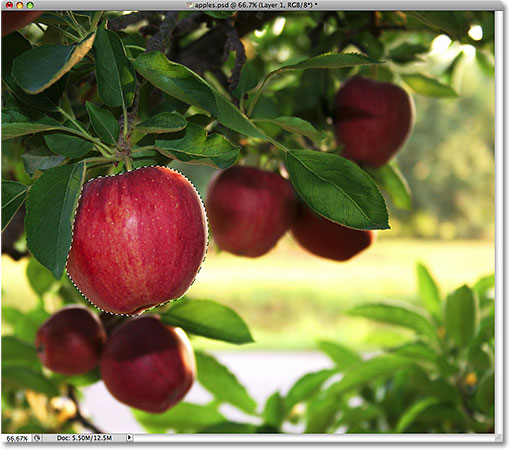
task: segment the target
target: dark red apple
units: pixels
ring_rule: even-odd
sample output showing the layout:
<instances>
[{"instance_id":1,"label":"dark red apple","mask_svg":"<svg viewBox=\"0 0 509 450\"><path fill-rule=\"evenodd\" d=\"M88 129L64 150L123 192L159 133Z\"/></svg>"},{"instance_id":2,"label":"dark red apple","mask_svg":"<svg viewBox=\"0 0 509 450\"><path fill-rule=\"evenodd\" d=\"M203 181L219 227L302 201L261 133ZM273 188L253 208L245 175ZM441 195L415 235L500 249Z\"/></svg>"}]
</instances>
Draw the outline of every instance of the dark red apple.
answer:
<instances>
[{"instance_id":1,"label":"dark red apple","mask_svg":"<svg viewBox=\"0 0 509 450\"><path fill-rule=\"evenodd\" d=\"M129 406L153 413L162 413L182 400L193 384L196 373L194 354L187 336L182 329L165 326L157 316L146 316L131 318L121 325L110 335L102 353L100 364L101 376L109 392L119 401Z\"/></svg>"},{"instance_id":2,"label":"dark red apple","mask_svg":"<svg viewBox=\"0 0 509 450\"><path fill-rule=\"evenodd\" d=\"M2 31L2 37L27 25L39 17L42 13L42 11L2 11L1 15Z\"/></svg>"},{"instance_id":3,"label":"dark red apple","mask_svg":"<svg viewBox=\"0 0 509 450\"><path fill-rule=\"evenodd\" d=\"M371 230L355 230L335 223L315 213L305 204L301 203L298 207L296 217L291 232L295 239L303 248L316 255L337 261L344 261L348 260L370 246L373 242L376 236L375 232Z\"/></svg>"},{"instance_id":4,"label":"dark red apple","mask_svg":"<svg viewBox=\"0 0 509 450\"><path fill-rule=\"evenodd\" d=\"M88 372L96 367L99 361L100 353L106 340L106 333L98 317L84 307L76 306L71 306L62 309L54 314L45 321L37 331L35 345L41 363L49 369L55 372L67 375L76 375Z\"/></svg>"},{"instance_id":5,"label":"dark red apple","mask_svg":"<svg viewBox=\"0 0 509 450\"><path fill-rule=\"evenodd\" d=\"M296 200L291 183L278 174L251 167L235 166L219 173L212 181L209 187L206 203L211 232L216 242L221 249L240 256L257 257L263 255L273 248L285 232L291 225L294 217Z\"/></svg>"},{"instance_id":6,"label":"dark red apple","mask_svg":"<svg viewBox=\"0 0 509 450\"><path fill-rule=\"evenodd\" d=\"M208 240L206 218L202 202L193 185L180 173L165 167L145 167L119 175L94 179L84 185L75 218L72 244L68 258L67 271L70 277L82 294L98 307L107 312L131 315L173 299L181 297L190 287L198 272L205 255Z\"/></svg>"},{"instance_id":7,"label":"dark red apple","mask_svg":"<svg viewBox=\"0 0 509 450\"><path fill-rule=\"evenodd\" d=\"M355 77L347 81L340 89L335 100L335 133L337 142L344 145L343 156L356 162L373 167L378 167L387 163L405 143L411 131L413 124L413 104L411 98L404 89L390 83L380 82L359 77Z\"/></svg>"}]
</instances>

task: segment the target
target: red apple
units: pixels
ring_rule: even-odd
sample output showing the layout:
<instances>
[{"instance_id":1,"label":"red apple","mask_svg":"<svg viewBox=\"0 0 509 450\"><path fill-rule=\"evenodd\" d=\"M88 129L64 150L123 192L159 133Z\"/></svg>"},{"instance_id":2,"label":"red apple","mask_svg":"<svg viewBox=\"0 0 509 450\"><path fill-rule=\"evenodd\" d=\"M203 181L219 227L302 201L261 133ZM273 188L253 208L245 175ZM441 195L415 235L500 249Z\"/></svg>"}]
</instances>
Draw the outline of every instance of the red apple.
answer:
<instances>
[{"instance_id":1,"label":"red apple","mask_svg":"<svg viewBox=\"0 0 509 450\"><path fill-rule=\"evenodd\" d=\"M337 261L346 261L364 250L371 245L376 236L375 232L370 230L355 230L335 223L317 214L301 202L298 207L295 220L291 230L292 234L296 240L303 248L316 255Z\"/></svg>"},{"instance_id":2,"label":"red apple","mask_svg":"<svg viewBox=\"0 0 509 450\"><path fill-rule=\"evenodd\" d=\"M42 13L42 11L2 11L1 15L2 31L2 37L27 25L39 17Z\"/></svg>"},{"instance_id":3,"label":"red apple","mask_svg":"<svg viewBox=\"0 0 509 450\"><path fill-rule=\"evenodd\" d=\"M206 203L211 232L216 242L221 249L240 256L257 257L266 253L275 246L277 242L290 226L293 220L295 209L295 196L291 184L278 174L260 170L256 168L235 166L219 173L212 181L209 187Z\"/></svg>"},{"instance_id":4,"label":"red apple","mask_svg":"<svg viewBox=\"0 0 509 450\"><path fill-rule=\"evenodd\" d=\"M391 83L380 82L359 77L355 77L347 81L340 89L335 100L335 133L337 142L344 145L343 156L356 162L373 167L378 167L387 163L403 145L410 134L413 122L413 102L405 90Z\"/></svg>"},{"instance_id":5,"label":"red apple","mask_svg":"<svg viewBox=\"0 0 509 450\"><path fill-rule=\"evenodd\" d=\"M68 258L67 271L74 284L90 302L107 312L131 315L173 299L181 297L190 287L198 272L205 255L208 240L205 213L200 197L191 183L180 173L164 167L145 167L119 175L94 179L84 185L75 218L72 244Z\"/></svg>"},{"instance_id":6,"label":"red apple","mask_svg":"<svg viewBox=\"0 0 509 450\"><path fill-rule=\"evenodd\" d=\"M100 364L101 376L109 392L119 401L129 406L153 413L161 413L178 403L190 389L195 379L196 369L194 354L189 341L182 329L165 326L157 316L144 316L129 319L115 330L108 339L102 354Z\"/></svg>"},{"instance_id":7,"label":"red apple","mask_svg":"<svg viewBox=\"0 0 509 450\"><path fill-rule=\"evenodd\" d=\"M55 372L67 375L74 375L86 373L97 366L102 348L106 340L106 334L100 320L86 308L78 306L71 306L62 309L54 314L43 323L37 332L35 344L41 364Z\"/></svg>"}]
</instances>

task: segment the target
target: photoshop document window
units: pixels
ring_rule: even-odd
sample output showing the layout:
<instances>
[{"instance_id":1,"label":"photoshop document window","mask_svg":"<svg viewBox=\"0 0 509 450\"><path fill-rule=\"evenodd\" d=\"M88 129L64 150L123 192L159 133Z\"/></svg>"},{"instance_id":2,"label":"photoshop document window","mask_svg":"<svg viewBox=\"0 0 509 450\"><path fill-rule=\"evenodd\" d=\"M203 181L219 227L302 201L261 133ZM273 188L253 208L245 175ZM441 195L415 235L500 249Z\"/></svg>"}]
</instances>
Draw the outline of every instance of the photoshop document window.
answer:
<instances>
[{"instance_id":1,"label":"photoshop document window","mask_svg":"<svg viewBox=\"0 0 509 450\"><path fill-rule=\"evenodd\" d=\"M500 2L246 1L1 1L1 172L2 176L1 343L2 442L303 442L503 442L502 241L502 109L503 6Z\"/></svg>"}]
</instances>

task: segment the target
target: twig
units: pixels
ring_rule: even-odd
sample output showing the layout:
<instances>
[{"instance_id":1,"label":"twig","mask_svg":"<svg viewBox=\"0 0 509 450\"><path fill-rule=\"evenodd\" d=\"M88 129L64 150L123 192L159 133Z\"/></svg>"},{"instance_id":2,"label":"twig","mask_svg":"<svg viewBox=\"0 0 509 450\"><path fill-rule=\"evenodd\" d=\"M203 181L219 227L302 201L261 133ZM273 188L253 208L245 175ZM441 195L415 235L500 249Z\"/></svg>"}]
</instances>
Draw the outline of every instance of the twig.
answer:
<instances>
[{"instance_id":1,"label":"twig","mask_svg":"<svg viewBox=\"0 0 509 450\"><path fill-rule=\"evenodd\" d=\"M227 20L219 22L219 25L227 37L224 47L223 56L223 63L227 60L229 52L231 51L235 52L236 56L235 63L231 76L228 80L229 85L228 89L230 93L236 88L239 82L242 69L246 61L246 57L244 45L240 39L236 29L233 25L232 19L227 19Z\"/></svg>"},{"instance_id":2,"label":"twig","mask_svg":"<svg viewBox=\"0 0 509 450\"><path fill-rule=\"evenodd\" d=\"M211 22L212 18L204 13L202 12L197 12L188 16L180 21L175 29L174 34L175 36L179 36L184 34L188 34L194 31L200 27L203 23L207 23Z\"/></svg>"},{"instance_id":3,"label":"twig","mask_svg":"<svg viewBox=\"0 0 509 450\"><path fill-rule=\"evenodd\" d=\"M74 386L69 384L67 389L68 397L75 405L76 409L76 413L74 417L69 420L74 421L79 423L94 433L99 434L106 434L102 430L97 427L82 415L80 409L78 400L77 400Z\"/></svg>"},{"instance_id":4,"label":"twig","mask_svg":"<svg viewBox=\"0 0 509 450\"><path fill-rule=\"evenodd\" d=\"M165 18L160 26L159 30L156 34L151 37L147 44L146 50L147 52L154 51L159 51L164 52L168 45L170 40L170 38L177 25L178 12L166 12Z\"/></svg>"},{"instance_id":5,"label":"twig","mask_svg":"<svg viewBox=\"0 0 509 450\"><path fill-rule=\"evenodd\" d=\"M163 11L138 11L140 12L135 12L112 19L108 23L108 29L114 31L118 31L128 27L130 25L137 23L141 21L150 19L155 16L159 16L165 13Z\"/></svg>"}]
</instances>

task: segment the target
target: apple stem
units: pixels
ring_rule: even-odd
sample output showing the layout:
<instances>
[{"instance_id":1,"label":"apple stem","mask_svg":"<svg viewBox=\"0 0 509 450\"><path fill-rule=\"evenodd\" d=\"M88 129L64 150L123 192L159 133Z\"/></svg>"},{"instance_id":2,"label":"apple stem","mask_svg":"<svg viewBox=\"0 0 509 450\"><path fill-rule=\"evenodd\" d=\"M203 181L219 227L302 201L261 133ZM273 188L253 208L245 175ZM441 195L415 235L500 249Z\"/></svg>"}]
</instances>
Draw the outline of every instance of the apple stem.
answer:
<instances>
[{"instance_id":1,"label":"apple stem","mask_svg":"<svg viewBox=\"0 0 509 450\"><path fill-rule=\"evenodd\" d=\"M128 155L124 155L123 158L126 169L128 171L132 170L132 160L130 156Z\"/></svg>"}]
</instances>

